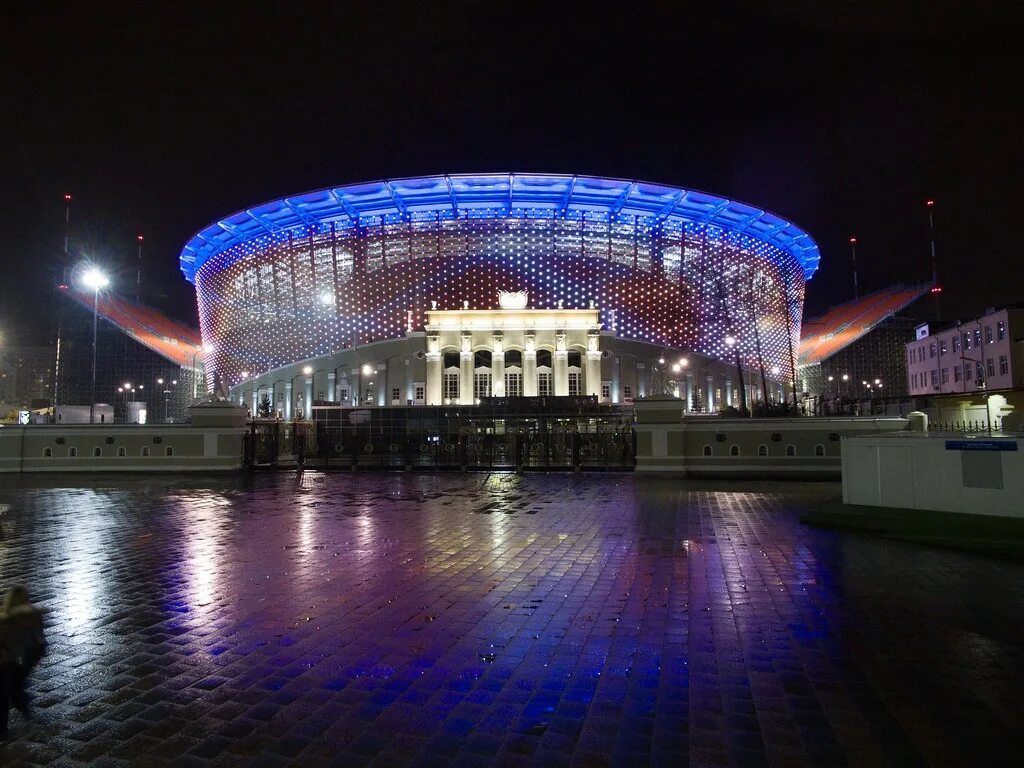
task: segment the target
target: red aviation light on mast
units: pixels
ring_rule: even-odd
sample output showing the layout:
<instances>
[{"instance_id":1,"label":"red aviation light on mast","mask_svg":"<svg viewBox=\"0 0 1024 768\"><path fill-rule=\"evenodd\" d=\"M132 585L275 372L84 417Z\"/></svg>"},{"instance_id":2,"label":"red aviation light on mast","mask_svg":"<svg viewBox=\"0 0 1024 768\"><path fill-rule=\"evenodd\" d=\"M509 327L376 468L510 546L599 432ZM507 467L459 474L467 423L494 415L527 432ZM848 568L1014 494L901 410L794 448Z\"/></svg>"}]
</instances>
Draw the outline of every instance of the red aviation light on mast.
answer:
<instances>
[{"instance_id":1,"label":"red aviation light on mast","mask_svg":"<svg viewBox=\"0 0 1024 768\"><path fill-rule=\"evenodd\" d=\"M935 205L935 201L930 199L926 201L926 206L928 207L932 207Z\"/></svg>"},{"instance_id":2,"label":"red aviation light on mast","mask_svg":"<svg viewBox=\"0 0 1024 768\"><path fill-rule=\"evenodd\" d=\"M933 294L938 294L942 292L943 288L939 286L935 286L930 289L930 293Z\"/></svg>"},{"instance_id":3,"label":"red aviation light on mast","mask_svg":"<svg viewBox=\"0 0 1024 768\"><path fill-rule=\"evenodd\" d=\"M68 202L72 201L72 195L70 194L64 194L63 199Z\"/></svg>"},{"instance_id":4,"label":"red aviation light on mast","mask_svg":"<svg viewBox=\"0 0 1024 768\"><path fill-rule=\"evenodd\" d=\"M144 240L144 236L142 234L138 234L136 240L137 238L137 241L141 242Z\"/></svg>"},{"instance_id":5,"label":"red aviation light on mast","mask_svg":"<svg viewBox=\"0 0 1024 768\"><path fill-rule=\"evenodd\" d=\"M855 245L857 242L857 238L855 237L851 237L849 238L849 242L851 245Z\"/></svg>"}]
</instances>

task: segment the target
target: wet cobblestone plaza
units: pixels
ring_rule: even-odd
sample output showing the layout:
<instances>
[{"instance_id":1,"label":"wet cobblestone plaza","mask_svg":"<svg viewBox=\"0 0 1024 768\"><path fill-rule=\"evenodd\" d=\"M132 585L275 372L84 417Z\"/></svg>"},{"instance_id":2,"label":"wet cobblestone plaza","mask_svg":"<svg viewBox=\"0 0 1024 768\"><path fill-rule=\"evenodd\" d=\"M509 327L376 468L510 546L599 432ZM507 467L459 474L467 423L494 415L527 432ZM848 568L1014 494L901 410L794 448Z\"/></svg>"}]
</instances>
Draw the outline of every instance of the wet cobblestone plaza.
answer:
<instances>
[{"instance_id":1,"label":"wet cobblestone plaza","mask_svg":"<svg viewBox=\"0 0 1024 768\"><path fill-rule=\"evenodd\" d=\"M0 585L23 581L47 614L50 651L32 678L37 713L31 722L12 712L9 744L0 748L2 765L510 765L821 766L1019 765L1024 743L1024 566L1011 562L805 527L797 519L801 509L839 494L836 484L697 483L632 475L307 474L233 479L33 479L0 484Z\"/></svg>"}]
</instances>

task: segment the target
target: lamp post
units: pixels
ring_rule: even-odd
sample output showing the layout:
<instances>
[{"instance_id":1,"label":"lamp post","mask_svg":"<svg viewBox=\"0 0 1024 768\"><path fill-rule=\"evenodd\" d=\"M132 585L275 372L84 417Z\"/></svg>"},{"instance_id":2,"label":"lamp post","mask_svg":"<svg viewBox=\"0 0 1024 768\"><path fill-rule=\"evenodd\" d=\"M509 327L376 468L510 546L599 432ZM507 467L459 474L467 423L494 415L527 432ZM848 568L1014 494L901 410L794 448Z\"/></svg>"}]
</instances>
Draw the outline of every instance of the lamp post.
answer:
<instances>
[{"instance_id":1,"label":"lamp post","mask_svg":"<svg viewBox=\"0 0 1024 768\"><path fill-rule=\"evenodd\" d=\"M94 293L93 334L92 345L92 373L90 407L90 423L95 423L95 412L97 377L97 341L98 319L98 292L109 285L109 279L102 271L95 267L89 267L83 274L81 280L86 287L92 289Z\"/></svg>"}]
</instances>

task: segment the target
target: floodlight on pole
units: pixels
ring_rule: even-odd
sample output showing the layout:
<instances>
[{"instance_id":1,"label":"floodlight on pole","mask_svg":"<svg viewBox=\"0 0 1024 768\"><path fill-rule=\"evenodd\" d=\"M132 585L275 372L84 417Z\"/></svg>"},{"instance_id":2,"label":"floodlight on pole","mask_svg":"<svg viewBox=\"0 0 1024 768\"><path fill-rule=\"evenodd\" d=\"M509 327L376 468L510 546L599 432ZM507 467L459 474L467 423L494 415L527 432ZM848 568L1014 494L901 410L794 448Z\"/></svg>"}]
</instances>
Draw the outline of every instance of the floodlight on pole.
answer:
<instances>
[{"instance_id":1,"label":"floodlight on pole","mask_svg":"<svg viewBox=\"0 0 1024 768\"><path fill-rule=\"evenodd\" d=\"M99 291L109 286L110 281L106 274L93 265L85 269L80 278L83 285L94 292L93 334L92 347L92 374L90 408L90 424L95 423L96 383L97 379L97 344L98 322L98 297Z\"/></svg>"}]
</instances>

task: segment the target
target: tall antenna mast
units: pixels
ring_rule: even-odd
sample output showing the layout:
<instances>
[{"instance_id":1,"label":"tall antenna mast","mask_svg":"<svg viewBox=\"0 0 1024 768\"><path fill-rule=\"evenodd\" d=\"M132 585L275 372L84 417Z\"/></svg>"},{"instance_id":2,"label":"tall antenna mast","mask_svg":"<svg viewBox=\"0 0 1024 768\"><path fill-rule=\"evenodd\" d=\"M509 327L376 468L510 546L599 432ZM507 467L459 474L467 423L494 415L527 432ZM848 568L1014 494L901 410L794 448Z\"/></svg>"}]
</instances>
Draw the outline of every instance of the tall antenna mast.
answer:
<instances>
[{"instance_id":1,"label":"tall antenna mast","mask_svg":"<svg viewBox=\"0 0 1024 768\"><path fill-rule=\"evenodd\" d=\"M854 292L854 299L859 298L858 278L857 269L856 249L857 237L850 237L849 241L851 249L852 261L853 284Z\"/></svg>"},{"instance_id":2,"label":"tall antenna mast","mask_svg":"<svg viewBox=\"0 0 1024 768\"><path fill-rule=\"evenodd\" d=\"M931 292L935 298L935 302L936 320L941 320L941 295L942 289L939 283L937 273L937 263L934 226L933 212L935 201L930 199L926 203L929 221L932 274L932 283Z\"/></svg>"},{"instance_id":3,"label":"tall antenna mast","mask_svg":"<svg viewBox=\"0 0 1024 768\"><path fill-rule=\"evenodd\" d=\"M141 233L137 235L138 249L137 282L136 287L136 294L135 298L137 303L141 303L140 297L141 293L142 252L142 248L144 237Z\"/></svg>"}]
</instances>

